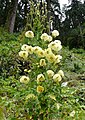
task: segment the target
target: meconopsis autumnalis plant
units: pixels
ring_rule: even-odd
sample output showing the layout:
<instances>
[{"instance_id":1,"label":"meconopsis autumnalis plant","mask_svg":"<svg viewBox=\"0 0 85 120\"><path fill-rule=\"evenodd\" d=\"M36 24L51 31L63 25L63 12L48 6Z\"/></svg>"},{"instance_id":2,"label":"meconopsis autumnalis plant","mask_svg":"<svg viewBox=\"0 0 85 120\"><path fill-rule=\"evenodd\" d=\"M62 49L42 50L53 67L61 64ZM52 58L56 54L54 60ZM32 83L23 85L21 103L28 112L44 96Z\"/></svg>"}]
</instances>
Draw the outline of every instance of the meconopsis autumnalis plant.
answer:
<instances>
[{"instance_id":1,"label":"meconopsis autumnalis plant","mask_svg":"<svg viewBox=\"0 0 85 120\"><path fill-rule=\"evenodd\" d=\"M59 67L58 67L62 58L62 57L59 53L59 52L62 48L61 41L59 40L52 40L59 35L59 32L57 30L53 30L55 31L52 31L52 36L47 34L48 33L44 33L40 36L40 40L42 44L44 42L43 46L40 44L39 46L29 45L26 44L22 45L21 50L19 53L19 56L25 61L30 61L30 66L31 66L29 70L27 69L24 70L25 74L20 77L20 82L26 86L26 89L25 106L28 112L26 113L33 119L36 115L36 120L39 119L49 119L53 117L55 117L56 114L59 114L59 112L61 105L60 100L61 102L61 96L60 92L61 90L61 86L62 80L64 76L64 72L61 70L59 70ZM25 36L30 42L34 40L33 38L35 37L33 32L31 31L27 31L25 34ZM44 48L44 46L46 43L48 47Z\"/></svg>"}]
</instances>

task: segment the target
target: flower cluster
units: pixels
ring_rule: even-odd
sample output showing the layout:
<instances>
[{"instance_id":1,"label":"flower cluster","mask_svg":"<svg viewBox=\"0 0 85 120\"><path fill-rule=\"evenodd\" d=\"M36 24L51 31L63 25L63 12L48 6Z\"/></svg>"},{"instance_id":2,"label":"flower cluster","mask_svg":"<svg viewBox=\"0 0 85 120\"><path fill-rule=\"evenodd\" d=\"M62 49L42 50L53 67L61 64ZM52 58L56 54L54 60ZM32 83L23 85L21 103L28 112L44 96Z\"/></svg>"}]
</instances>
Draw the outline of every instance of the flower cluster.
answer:
<instances>
[{"instance_id":1,"label":"flower cluster","mask_svg":"<svg viewBox=\"0 0 85 120\"><path fill-rule=\"evenodd\" d=\"M48 78L52 79L54 83L59 83L62 79L64 76L64 72L61 70L57 71L59 72L55 74L54 71L50 70L47 70L46 73ZM44 81L46 82L45 76L42 74L38 74L37 79L37 83L40 84ZM44 88L41 86L37 86L41 89L37 89L37 93L38 91L39 93L44 91Z\"/></svg>"},{"instance_id":2,"label":"flower cluster","mask_svg":"<svg viewBox=\"0 0 85 120\"><path fill-rule=\"evenodd\" d=\"M23 50L19 52L19 56L25 59L27 59L27 58L29 54L34 54L32 53L36 54L39 58L46 58L44 59L42 59L40 62L41 67L42 65L46 65L45 61L45 59L48 60L48 62L53 63L59 63L62 58L62 56L57 54L54 54L52 50L59 51L62 47L59 43L55 43L55 45L54 46L50 46L51 42L48 46L48 48L44 50L40 47L39 46L35 46L35 47L24 44L21 48Z\"/></svg>"},{"instance_id":3,"label":"flower cluster","mask_svg":"<svg viewBox=\"0 0 85 120\"><path fill-rule=\"evenodd\" d=\"M24 59L26 60L30 59L30 57L31 55L31 58L36 59L30 63L33 63L31 64L38 66L35 69L35 71L33 71L34 68L28 72L30 70L25 69L24 72L26 72L30 75L29 76L21 76L20 81L23 84L31 84L31 82L34 81L35 81L35 85L30 87L34 87L34 88L36 92L36 95L32 92L27 95L26 100L32 99L35 100L33 99L38 99L39 94L40 95L47 94L47 98L54 101L58 100L56 98L56 97L55 93L49 93L48 90L48 86L50 90L51 85L52 86L59 85L61 83L62 79L64 76L64 72L61 70L57 70L57 71L51 67L51 66L55 66L54 68L59 64L62 58L62 57L59 53L59 52L62 48L61 41L59 40L55 40L53 41L54 38L59 35L59 32L57 30L53 30L51 35L46 34L48 33L43 33L40 38L41 38L41 41L45 43L45 41L47 41L49 42L46 42L47 46L46 48L44 47L37 46L31 45L26 44L22 45L21 50L19 53L19 56ZM30 41L34 37L34 33L31 31L27 31L25 34L25 35L28 39L31 38ZM56 105L58 110L60 107L60 106L57 102ZM31 81L32 77L31 79L30 73L34 76L32 81ZM34 74L31 73L34 72Z\"/></svg>"},{"instance_id":4,"label":"flower cluster","mask_svg":"<svg viewBox=\"0 0 85 120\"><path fill-rule=\"evenodd\" d=\"M52 41L52 38L50 37L52 36L50 36L45 33L44 32L41 36L41 40L42 38L44 41L48 40L46 41L51 41L53 42L51 42L48 44L48 48L44 49L43 49L39 46L32 46L25 44L21 47L21 50L23 50L19 52L19 56L25 59L28 59L26 58L30 55L28 54L36 54L39 58L43 58L45 59L41 59L40 62L40 66L46 66L45 58L48 62L52 63L56 63L54 64L61 62L59 61L63 58L62 57L61 55L58 55L58 51L60 51L62 47L61 42L62 41L58 40L53 41ZM27 31L26 34L30 32L30 35L32 33L34 35L31 31ZM30 37L29 33L27 37Z\"/></svg>"},{"instance_id":5,"label":"flower cluster","mask_svg":"<svg viewBox=\"0 0 85 120\"><path fill-rule=\"evenodd\" d=\"M41 36L41 40L47 41L51 42L49 41L52 41L52 37L46 33L43 33Z\"/></svg>"},{"instance_id":6,"label":"flower cluster","mask_svg":"<svg viewBox=\"0 0 85 120\"><path fill-rule=\"evenodd\" d=\"M61 42L62 41L58 40L52 41L52 37L53 36L54 37L58 36L59 34L60 33L56 30L52 31L52 36L51 35L50 37L47 33L43 33L41 36L41 39L45 41L49 41L50 43L48 44L48 48L46 49L42 49L41 47L37 46L31 46L26 44L22 45L21 50L19 53L19 56L25 59L27 59L27 57L31 54L36 54L40 59L40 63L39 61L40 66L46 66L46 60L51 63L59 63L62 58L62 56L54 53L54 52L58 53L58 51L60 51L62 47ZM58 81L59 83L64 75L63 71L61 69L57 74L53 74L55 73L51 70L47 70L47 74L49 78L53 77L53 79L56 83ZM45 80L45 78L43 74L39 74L37 77L37 83L41 82ZM25 34L25 36L29 38L33 38L34 37L34 33L31 31L27 31ZM20 80L21 83L25 83L29 82L29 78L24 76L22 76ZM39 89L37 87L37 91L40 90L41 91L45 91L43 90L45 89L41 90L43 88L39 86Z\"/></svg>"},{"instance_id":7,"label":"flower cluster","mask_svg":"<svg viewBox=\"0 0 85 120\"><path fill-rule=\"evenodd\" d=\"M52 36L48 35L47 33L43 33L41 36L41 38L42 40L51 42L53 39L52 37L54 37L54 38L58 36L59 36L59 32L57 30L53 30L55 31L52 31Z\"/></svg>"}]
</instances>

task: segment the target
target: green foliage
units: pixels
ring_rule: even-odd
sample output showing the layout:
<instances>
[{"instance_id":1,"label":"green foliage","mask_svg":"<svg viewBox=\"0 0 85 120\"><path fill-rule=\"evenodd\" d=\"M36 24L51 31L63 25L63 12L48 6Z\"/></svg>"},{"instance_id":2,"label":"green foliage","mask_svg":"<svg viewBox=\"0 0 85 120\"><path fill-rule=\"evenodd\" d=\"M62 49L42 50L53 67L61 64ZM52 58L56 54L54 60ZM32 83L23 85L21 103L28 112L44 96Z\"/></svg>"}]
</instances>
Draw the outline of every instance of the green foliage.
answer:
<instances>
[{"instance_id":1,"label":"green foliage","mask_svg":"<svg viewBox=\"0 0 85 120\"><path fill-rule=\"evenodd\" d=\"M66 18L62 23L62 28L64 28L60 30L62 31L61 34L63 36L62 40L63 38L63 43L64 45L68 45L70 49L75 48L84 48L85 44L85 39L84 35L85 36L84 32L85 30L84 31L85 26L84 28L85 20L85 16L84 18L85 14L84 15L85 11L85 5L79 1L77 0L75 1L71 1L71 4L67 6L65 6L65 10L64 10L66 17Z\"/></svg>"},{"instance_id":2,"label":"green foliage","mask_svg":"<svg viewBox=\"0 0 85 120\"><path fill-rule=\"evenodd\" d=\"M62 65L67 72L70 71L71 72L72 71L78 74L81 73L83 74L85 71L85 63L84 58L85 60L85 54L83 49L74 49L70 50L70 53L68 49L69 48L65 48L64 50L63 48L62 54L64 54L64 56L62 62L63 65Z\"/></svg>"},{"instance_id":3,"label":"green foliage","mask_svg":"<svg viewBox=\"0 0 85 120\"><path fill-rule=\"evenodd\" d=\"M48 42L44 42L38 38L37 41L35 36L33 39L25 38L20 44L20 41L14 40L13 39L8 41L5 40L1 42L0 47L0 59L1 57L0 64L1 68L2 68L0 80L0 105L1 107L2 105L5 110L5 112L1 112L4 117L5 115L7 120L27 120L25 119L32 120L38 120L36 119L45 120L54 119L63 120L67 119L70 120L76 119L77 120L83 120L84 118L85 110L84 112L85 106L84 104L85 100L85 93L84 86L85 84L83 80L84 79L85 69L85 63L84 58L85 60L85 54L83 49L74 49L70 51L69 50L68 48L63 48L62 52L58 52L63 56L62 62L56 66L52 64L48 64L46 60L47 66L48 67L42 67L37 64L40 60L41 59L36 56L32 55L29 55L28 59L28 63L27 61L23 61L23 59L19 58L18 53L22 44L23 43L35 46L37 45L42 47L43 49L47 48L47 46ZM54 83L51 78L49 79L45 71L49 69L49 68L56 72L60 69L61 69L65 72L65 76L59 84ZM36 89L37 85L36 81L36 77L39 73L43 73L45 76L46 80L47 81L40 84L40 85L44 86L45 90L43 93L37 93ZM31 79L29 83L27 85L20 83L20 73L21 71L21 75L29 75L30 79ZM33 94L37 97L33 98L29 98L28 96L29 94ZM67 86L61 86L66 82L68 82ZM56 97L51 98L50 99L49 95L53 95ZM24 69L28 69L25 72ZM76 113L72 116L70 116L74 113ZM21 60L23 64L20 63ZM0 110L3 111L1 108ZM25 66L22 65L26 64L25 65ZM9 68L10 70L7 69Z\"/></svg>"},{"instance_id":4,"label":"green foliage","mask_svg":"<svg viewBox=\"0 0 85 120\"><path fill-rule=\"evenodd\" d=\"M5 28L0 27L0 43L4 41L8 41L7 42L12 40L15 41L17 40L17 34L13 35L14 34L10 34L6 32Z\"/></svg>"},{"instance_id":5,"label":"green foliage","mask_svg":"<svg viewBox=\"0 0 85 120\"><path fill-rule=\"evenodd\" d=\"M30 11L27 15L27 21L25 31L26 29L25 33L27 30L33 30L31 31L35 32L35 36L39 35L40 36L42 32L48 32L50 28L50 26L47 19L48 19L47 16L48 13L47 8L47 3L45 2L42 3L38 2L35 4L36 3L31 0L30 1ZM50 19L49 17L49 21L50 23Z\"/></svg>"},{"instance_id":6,"label":"green foliage","mask_svg":"<svg viewBox=\"0 0 85 120\"><path fill-rule=\"evenodd\" d=\"M4 113L2 108L0 106L0 120L6 120Z\"/></svg>"},{"instance_id":7,"label":"green foliage","mask_svg":"<svg viewBox=\"0 0 85 120\"><path fill-rule=\"evenodd\" d=\"M69 34L67 40L68 43L67 43L69 47L69 49L72 49L74 46L74 48L81 47L79 48L84 48L84 43L85 45L84 40L84 38L83 33L84 35L83 30L82 28L81 30L81 25L79 28L79 25L76 29L72 29Z\"/></svg>"},{"instance_id":8,"label":"green foliage","mask_svg":"<svg viewBox=\"0 0 85 120\"><path fill-rule=\"evenodd\" d=\"M4 78L11 75L15 75L16 71L17 73L18 65L18 61L17 63L18 59L18 55L17 54L20 48L19 49L20 44L21 43L17 41L17 35L13 35L9 34L2 29L1 28L0 35L0 41L1 39L0 44L0 75L4 77Z\"/></svg>"}]
</instances>

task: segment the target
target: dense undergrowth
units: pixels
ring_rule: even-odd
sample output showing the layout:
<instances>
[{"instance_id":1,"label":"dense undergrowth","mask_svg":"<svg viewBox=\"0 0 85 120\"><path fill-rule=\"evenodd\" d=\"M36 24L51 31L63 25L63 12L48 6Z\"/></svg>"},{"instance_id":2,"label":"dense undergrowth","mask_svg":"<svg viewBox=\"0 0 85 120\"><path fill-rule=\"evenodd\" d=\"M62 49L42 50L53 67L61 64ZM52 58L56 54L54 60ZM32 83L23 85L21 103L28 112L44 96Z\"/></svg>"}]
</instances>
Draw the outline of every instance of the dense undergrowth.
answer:
<instances>
[{"instance_id":1,"label":"dense undergrowth","mask_svg":"<svg viewBox=\"0 0 85 120\"><path fill-rule=\"evenodd\" d=\"M34 119L32 118L33 116L35 120L39 119L35 116L35 113L38 117L39 110L41 110L37 99L35 100L31 99L31 100L27 102L26 101L26 96L28 95L29 91L29 85L21 84L19 80L21 75L25 75L29 74L25 71L27 69L33 80L33 74L29 71L32 67L31 64L32 60L31 58L27 61L23 61L23 59L19 57L18 52L19 52L22 45L28 43L28 39L24 37L24 41L20 40L17 36L7 34L7 36L4 36L4 33L0 38L0 117L3 116L0 120L5 120L5 118L8 120L30 120ZM54 99L51 99L49 103L46 101L49 106L49 109L51 106L52 110L47 111L47 113L44 113L44 120L53 120L51 119L60 120L84 120L85 116L85 90L85 51L82 49L74 49L70 50L66 47L63 47L62 51L60 53L63 57L60 64L59 63L59 68L63 70L65 74L65 75L61 83L61 92L58 97L57 95L57 100L56 105ZM41 45L41 41L35 40L28 44L35 45ZM32 107L36 108L36 111L34 111L30 107L30 113L28 114L30 101L35 106ZM39 117L40 120L43 112L43 110L42 110ZM45 102L42 106L43 106L47 105L46 104ZM30 84L30 86L33 86L34 82L33 84ZM45 117L49 114L48 118ZM32 88L32 92L36 92L33 90ZM62 96L62 99L60 99L60 96ZM57 111L56 109L55 105L56 106L57 106ZM35 67L36 70L36 64L34 67ZM42 71L40 67L41 73ZM59 87L58 84L57 87ZM43 97L43 95L40 96Z\"/></svg>"}]
</instances>

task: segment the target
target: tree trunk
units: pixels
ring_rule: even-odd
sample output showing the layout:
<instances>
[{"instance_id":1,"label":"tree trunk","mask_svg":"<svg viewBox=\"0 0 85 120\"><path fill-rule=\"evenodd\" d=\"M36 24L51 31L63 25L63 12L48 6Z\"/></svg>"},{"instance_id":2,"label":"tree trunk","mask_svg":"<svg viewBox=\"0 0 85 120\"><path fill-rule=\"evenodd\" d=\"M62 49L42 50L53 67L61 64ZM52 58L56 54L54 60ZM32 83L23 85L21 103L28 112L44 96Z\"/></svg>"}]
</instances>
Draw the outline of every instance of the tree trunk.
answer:
<instances>
[{"instance_id":1,"label":"tree trunk","mask_svg":"<svg viewBox=\"0 0 85 120\"><path fill-rule=\"evenodd\" d=\"M46 0L47 4L47 20L49 28L48 27L48 32L50 35L50 0Z\"/></svg>"},{"instance_id":2,"label":"tree trunk","mask_svg":"<svg viewBox=\"0 0 85 120\"><path fill-rule=\"evenodd\" d=\"M6 28L8 32L13 33L14 29L15 21L17 8L18 6L18 0L12 0L10 7L10 11L9 9L8 14L6 22Z\"/></svg>"}]
</instances>

